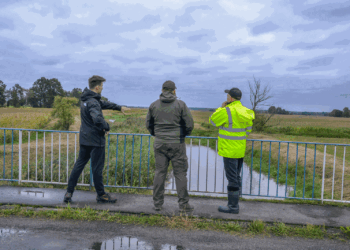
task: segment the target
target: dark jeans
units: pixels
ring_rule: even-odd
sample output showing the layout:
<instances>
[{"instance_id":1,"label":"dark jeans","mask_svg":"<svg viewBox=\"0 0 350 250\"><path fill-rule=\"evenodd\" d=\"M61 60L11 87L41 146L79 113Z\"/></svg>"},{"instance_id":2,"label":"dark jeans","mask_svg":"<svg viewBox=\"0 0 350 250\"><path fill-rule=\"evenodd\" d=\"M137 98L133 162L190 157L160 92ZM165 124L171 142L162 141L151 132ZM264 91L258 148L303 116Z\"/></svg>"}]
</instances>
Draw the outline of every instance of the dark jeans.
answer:
<instances>
[{"instance_id":1,"label":"dark jeans","mask_svg":"<svg viewBox=\"0 0 350 250\"><path fill-rule=\"evenodd\" d=\"M187 181L188 159L186 155L186 143L170 143L158 144L154 143L155 165L155 171L153 191L153 198L155 206L162 206L164 202L164 188L169 162L171 160L176 183L176 188L178 196L178 202L180 206L187 204L189 200L189 197L187 189Z\"/></svg>"},{"instance_id":2,"label":"dark jeans","mask_svg":"<svg viewBox=\"0 0 350 250\"><path fill-rule=\"evenodd\" d=\"M241 176L240 176L242 168L244 158L227 158L223 157L224 161L224 165L226 176L228 180L228 186L237 188L242 186Z\"/></svg>"},{"instance_id":3,"label":"dark jeans","mask_svg":"<svg viewBox=\"0 0 350 250\"><path fill-rule=\"evenodd\" d=\"M85 166L91 157L91 165L93 176L94 185L97 193L100 196L105 194L103 182L102 173L104 167L105 157L105 147L100 147L80 145L80 149L78 158L70 175L68 183L67 192L73 193L78 180Z\"/></svg>"}]
</instances>

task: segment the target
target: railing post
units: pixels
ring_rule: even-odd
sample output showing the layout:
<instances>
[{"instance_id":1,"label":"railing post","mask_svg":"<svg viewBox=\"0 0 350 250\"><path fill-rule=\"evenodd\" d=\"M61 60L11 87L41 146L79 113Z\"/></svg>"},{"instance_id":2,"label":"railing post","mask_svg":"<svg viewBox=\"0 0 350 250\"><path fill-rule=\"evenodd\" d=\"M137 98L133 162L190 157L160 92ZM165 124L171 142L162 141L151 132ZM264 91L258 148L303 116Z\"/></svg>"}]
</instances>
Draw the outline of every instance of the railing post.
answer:
<instances>
[{"instance_id":1,"label":"railing post","mask_svg":"<svg viewBox=\"0 0 350 250\"><path fill-rule=\"evenodd\" d=\"M324 149L324 155L323 168L322 183L322 190L321 197L322 203L323 205L324 193L324 183L325 173L325 169L326 153L326 145L323 146L325 146Z\"/></svg>"},{"instance_id":2,"label":"railing post","mask_svg":"<svg viewBox=\"0 0 350 250\"><path fill-rule=\"evenodd\" d=\"M19 170L18 183L21 184L22 172L22 130L19 130Z\"/></svg>"}]
</instances>

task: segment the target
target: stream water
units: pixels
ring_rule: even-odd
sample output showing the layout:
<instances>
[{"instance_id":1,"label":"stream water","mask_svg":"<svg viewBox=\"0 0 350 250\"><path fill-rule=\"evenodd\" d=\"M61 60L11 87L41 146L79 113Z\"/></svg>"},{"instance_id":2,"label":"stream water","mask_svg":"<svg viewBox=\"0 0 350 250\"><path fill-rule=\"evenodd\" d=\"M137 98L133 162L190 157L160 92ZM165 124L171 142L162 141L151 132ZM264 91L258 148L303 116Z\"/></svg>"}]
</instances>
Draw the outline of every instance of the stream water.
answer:
<instances>
[{"instance_id":1,"label":"stream water","mask_svg":"<svg viewBox=\"0 0 350 250\"><path fill-rule=\"evenodd\" d=\"M223 157L218 155L213 149L205 146L196 146L192 145L192 157L191 154L191 146L187 144L186 149L188 160L188 170L187 174L188 182L188 191L192 194L198 194L208 196L216 196L218 197L227 196L227 186L228 182L224 170ZM249 198L253 196L262 196L261 198L269 199L277 197L288 197L288 192L293 191L293 187L287 187L287 193L285 184L277 185L276 181L261 173L253 170L251 175L251 167L243 162L241 177L242 177L242 193L244 198ZM166 182L165 188L167 189L169 193L176 193L176 188L175 179L172 172L171 172ZM285 178L283 175L278 178ZM271 166L271 169L276 166Z\"/></svg>"}]
</instances>

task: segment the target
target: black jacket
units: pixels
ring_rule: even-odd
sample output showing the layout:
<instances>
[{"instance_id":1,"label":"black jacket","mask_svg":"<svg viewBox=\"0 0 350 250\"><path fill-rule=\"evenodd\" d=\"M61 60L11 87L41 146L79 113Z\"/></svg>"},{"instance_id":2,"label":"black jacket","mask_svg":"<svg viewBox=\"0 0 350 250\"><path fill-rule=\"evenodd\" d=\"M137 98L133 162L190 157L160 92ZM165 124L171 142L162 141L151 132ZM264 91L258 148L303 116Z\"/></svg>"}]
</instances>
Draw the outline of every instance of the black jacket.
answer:
<instances>
[{"instance_id":1,"label":"black jacket","mask_svg":"<svg viewBox=\"0 0 350 250\"><path fill-rule=\"evenodd\" d=\"M121 106L110 102L101 100L101 95L96 93L92 91L87 88L85 88L82 94L81 99L81 125L80 129L79 140L81 145L101 147L105 147L105 132L102 130L109 131L110 129L109 124L105 121L103 116L102 109L121 110Z\"/></svg>"},{"instance_id":2,"label":"black jacket","mask_svg":"<svg viewBox=\"0 0 350 250\"><path fill-rule=\"evenodd\" d=\"M177 97L171 93L166 92L161 94L159 99L151 104L149 108L146 120L146 127L151 135L155 136L155 143L183 143L186 136L190 135L194 127L193 118L189 109L183 101L176 99Z\"/></svg>"}]
</instances>

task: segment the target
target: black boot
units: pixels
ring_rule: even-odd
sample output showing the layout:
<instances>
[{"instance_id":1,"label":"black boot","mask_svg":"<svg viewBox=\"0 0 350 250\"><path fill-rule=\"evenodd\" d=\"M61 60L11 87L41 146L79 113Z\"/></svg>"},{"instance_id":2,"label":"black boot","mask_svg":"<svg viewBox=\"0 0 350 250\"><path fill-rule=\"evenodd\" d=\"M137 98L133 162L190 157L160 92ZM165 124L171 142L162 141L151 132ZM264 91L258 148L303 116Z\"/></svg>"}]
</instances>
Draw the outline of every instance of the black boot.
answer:
<instances>
[{"instance_id":1,"label":"black boot","mask_svg":"<svg viewBox=\"0 0 350 250\"><path fill-rule=\"evenodd\" d=\"M219 206L218 210L219 212L228 213L238 214L239 212L239 203L238 205L239 199L239 188L236 188L228 187L228 202L228 206ZM231 189L235 189L235 191L229 191Z\"/></svg>"}]
</instances>

